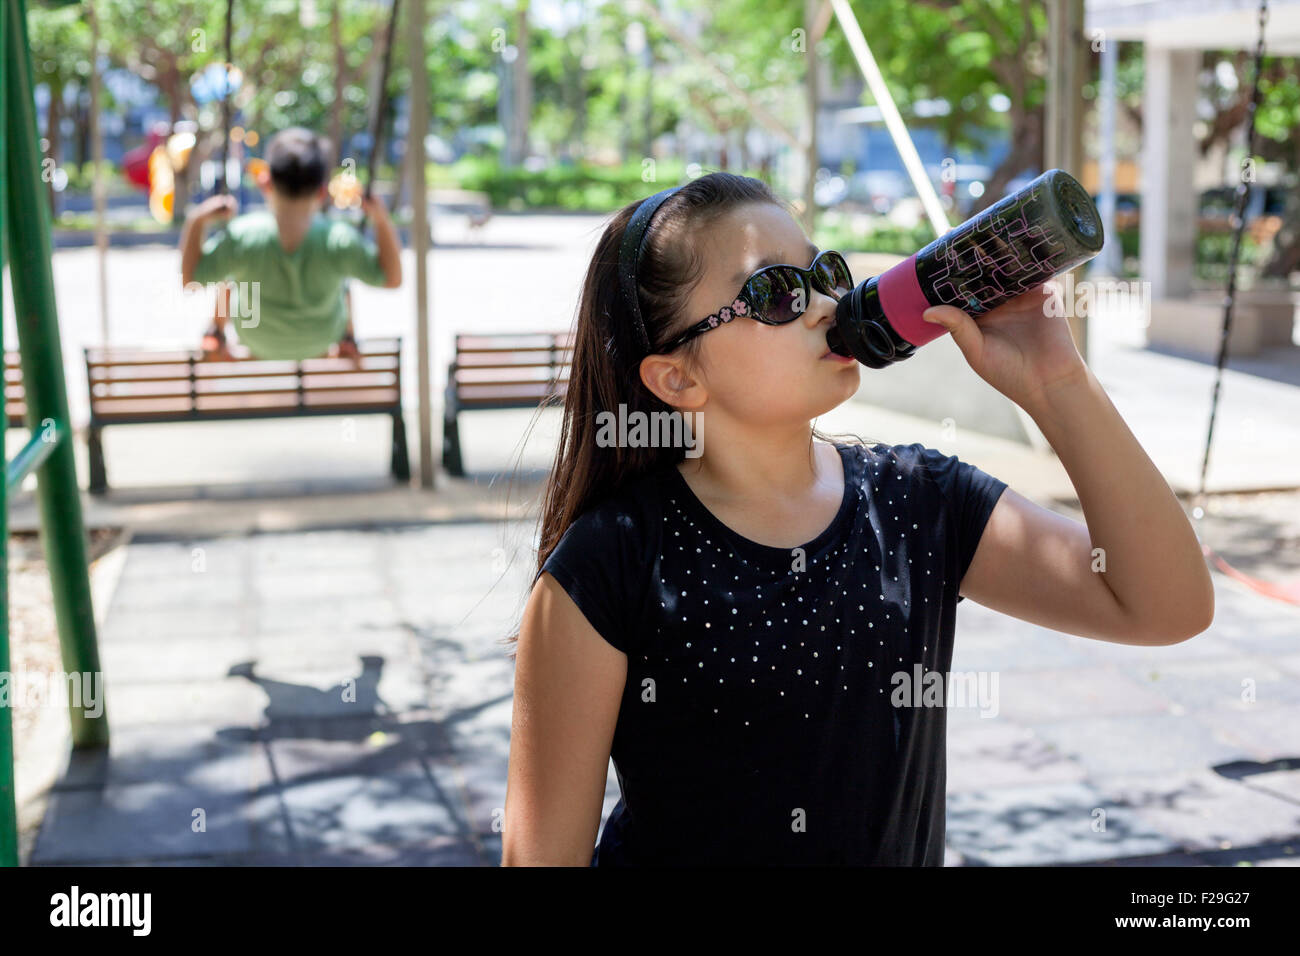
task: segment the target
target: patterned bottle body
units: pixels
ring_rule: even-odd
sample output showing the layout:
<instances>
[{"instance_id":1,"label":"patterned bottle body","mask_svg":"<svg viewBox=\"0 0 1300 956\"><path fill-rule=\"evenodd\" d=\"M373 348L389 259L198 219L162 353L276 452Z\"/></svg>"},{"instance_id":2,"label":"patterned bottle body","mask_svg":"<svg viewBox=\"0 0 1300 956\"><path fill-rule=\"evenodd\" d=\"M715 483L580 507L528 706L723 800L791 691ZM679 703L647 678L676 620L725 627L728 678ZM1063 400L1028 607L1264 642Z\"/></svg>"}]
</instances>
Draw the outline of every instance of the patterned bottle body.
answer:
<instances>
[{"instance_id":1,"label":"patterned bottle body","mask_svg":"<svg viewBox=\"0 0 1300 956\"><path fill-rule=\"evenodd\" d=\"M943 326L925 322L920 315L932 305L952 304L976 317L1099 254L1104 240L1100 216L1089 195L1075 179L1060 169L1046 171L1015 194L1005 198L934 241L903 262L860 284L838 303L835 326L827 334L828 345L839 354L853 357L875 369L912 356L917 348L945 333Z\"/></svg>"}]
</instances>

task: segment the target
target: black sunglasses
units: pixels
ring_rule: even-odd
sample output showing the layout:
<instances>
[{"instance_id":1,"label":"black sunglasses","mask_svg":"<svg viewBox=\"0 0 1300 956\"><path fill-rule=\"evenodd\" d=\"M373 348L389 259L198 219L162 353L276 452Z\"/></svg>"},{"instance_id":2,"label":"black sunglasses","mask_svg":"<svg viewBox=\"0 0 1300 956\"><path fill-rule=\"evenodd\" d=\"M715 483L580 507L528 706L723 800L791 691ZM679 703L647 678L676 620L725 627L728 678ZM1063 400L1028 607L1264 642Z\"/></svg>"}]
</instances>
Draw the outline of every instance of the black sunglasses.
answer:
<instances>
[{"instance_id":1,"label":"black sunglasses","mask_svg":"<svg viewBox=\"0 0 1300 956\"><path fill-rule=\"evenodd\" d=\"M793 321L806 311L811 295L811 286L837 300L852 290L853 284L847 264L838 252L827 250L818 254L809 268L785 264L770 265L758 270L747 280L738 296L728 305L697 323L663 346L653 351L655 355L673 351L692 338L737 317L748 316L768 325L781 325Z\"/></svg>"}]
</instances>

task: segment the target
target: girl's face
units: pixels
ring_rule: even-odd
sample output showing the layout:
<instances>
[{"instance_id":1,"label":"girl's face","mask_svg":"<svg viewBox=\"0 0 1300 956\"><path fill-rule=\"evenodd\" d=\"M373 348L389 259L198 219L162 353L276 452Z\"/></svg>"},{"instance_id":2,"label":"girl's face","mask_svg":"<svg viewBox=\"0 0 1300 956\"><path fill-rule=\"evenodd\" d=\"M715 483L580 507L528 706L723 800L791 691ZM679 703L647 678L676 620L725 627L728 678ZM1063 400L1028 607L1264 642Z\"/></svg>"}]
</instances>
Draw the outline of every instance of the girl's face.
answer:
<instances>
[{"instance_id":1,"label":"girl's face","mask_svg":"<svg viewBox=\"0 0 1300 956\"><path fill-rule=\"evenodd\" d=\"M836 301L813 287L807 308L797 319L782 325L767 325L747 316L739 316L699 336L699 368L692 372L693 393L680 396L695 410L701 410L706 398L708 407L744 426L803 425L853 396L860 383L860 364L827 357L826 333L834 324ZM748 278L763 265L783 263L809 268L818 251L787 211L771 202L746 203L720 218L700 242L705 268L687 303L685 329L732 302Z\"/></svg>"}]
</instances>

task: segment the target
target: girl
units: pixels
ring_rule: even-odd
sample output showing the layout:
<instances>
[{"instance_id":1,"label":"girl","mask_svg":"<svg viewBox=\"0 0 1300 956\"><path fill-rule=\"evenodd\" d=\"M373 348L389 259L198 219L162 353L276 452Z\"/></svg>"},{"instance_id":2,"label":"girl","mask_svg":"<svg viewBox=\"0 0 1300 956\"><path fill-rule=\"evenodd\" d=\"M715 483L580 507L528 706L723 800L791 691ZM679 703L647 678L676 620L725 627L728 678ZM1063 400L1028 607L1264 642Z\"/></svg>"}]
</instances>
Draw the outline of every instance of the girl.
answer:
<instances>
[{"instance_id":1,"label":"girl","mask_svg":"<svg viewBox=\"0 0 1300 956\"><path fill-rule=\"evenodd\" d=\"M604 230L585 278L559 448L544 501L537 573L517 636L515 694L503 835L503 865L784 864L943 865L945 820L945 698L922 691L950 667L956 605L964 597L1041 626L1099 640L1138 645L1171 645L1203 631L1213 618L1213 589L1197 539L1179 503L1114 409L1073 344L1053 283L1024 294L978 320L952 306L927 309L926 319L944 324L976 374L1029 412L1061 458L1085 511L1087 526L1039 507L976 467L922 446L829 442L810 422L855 394L861 366L828 351L837 299L854 285L840 257L813 248L785 205L759 180L716 172L622 209ZM600 420L659 412L699 421L697 446L610 440ZM622 793L593 854L611 755Z\"/></svg>"}]
</instances>

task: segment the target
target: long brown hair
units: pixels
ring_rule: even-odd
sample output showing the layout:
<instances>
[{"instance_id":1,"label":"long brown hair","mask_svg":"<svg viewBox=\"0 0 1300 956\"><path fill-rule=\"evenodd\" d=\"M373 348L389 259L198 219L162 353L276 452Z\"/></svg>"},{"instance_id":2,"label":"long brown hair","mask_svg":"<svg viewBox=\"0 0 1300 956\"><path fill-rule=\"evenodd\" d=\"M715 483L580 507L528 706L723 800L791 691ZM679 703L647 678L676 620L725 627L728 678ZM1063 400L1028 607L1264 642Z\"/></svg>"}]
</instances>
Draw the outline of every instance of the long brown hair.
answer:
<instances>
[{"instance_id":1,"label":"long brown hair","mask_svg":"<svg viewBox=\"0 0 1300 956\"><path fill-rule=\"evenodd\" d=\"M617 270L619 247L625 227L642 200L623 206L608 222L598 242L587 271L578 304L571 365L557 450L545 487L533 585L547 559L573 521L585 511L643 475L683 460L683 447L603 447L596 439L599 412L616 413L621 402L631 419L634 410L650 415L674 411L642 383L630 320L621 301ZM637 272L638 304L652 348L668 341L691 321L681 312L706 263L694 238L741 203L769 202L793 214L793 210L762 180L717 170L686 183L659 206L647 235ZM688 368L697 368L701 336L684 343L680 352ZM517 646L518 627L503 642ZM811 434L824 442L833 439L814 428Z\"/></svg>"}]
</instances>

